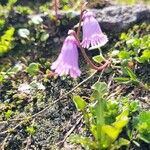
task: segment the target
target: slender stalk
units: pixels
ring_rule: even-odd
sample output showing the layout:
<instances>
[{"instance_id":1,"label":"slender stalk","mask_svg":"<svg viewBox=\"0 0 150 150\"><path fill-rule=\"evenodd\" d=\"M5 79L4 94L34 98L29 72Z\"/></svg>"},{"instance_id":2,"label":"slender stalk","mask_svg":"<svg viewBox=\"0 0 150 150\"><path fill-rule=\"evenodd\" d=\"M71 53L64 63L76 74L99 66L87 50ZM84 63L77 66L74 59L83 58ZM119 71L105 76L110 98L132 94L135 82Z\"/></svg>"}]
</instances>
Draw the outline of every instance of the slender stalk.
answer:
<instances>
[{"instance_id":1,"label":"slender stalk","mask_svg":"<svg viewBox=\"0 0 150 150\"><path fill-rule=\"evenodd\" d=\"M87 55L84 49L83 47L82 49L82 45L81 47L80 42L78 38L76 33L75 32L71 33L73 34L77 41L77 43L83 55L83 56L87 62L87 64L89 64L91 68L96 70L99 71L100 71L107 67L110 63L110 62L111 61L107 60L104 62L106 63L100 66L96 66L95 63L94 65Z\"/></svg>"},{"instance_id":2,"label":"slender stalk","mask_svg":"<svg viewBox=\"0 0 150 150\"><path fill-rule=\"evenodd\" d=\"M102 126L105 124L104 113L104 109L105 105L104 107L105 103L104 100L101 98L99 98L97 104L96 108L96 112L97 126L96 124L97 130L97 134L98 138L97 136L98 139L97 139L99 143L97 144L99 144L99 148L102 148L102 144L104 139L104 134L102 130Z\"/></svg>"},{"instance_id":3,"label":"slender stalk","mask_svg":"<svg viewBox=\"0 0 150 150\"><path fill-rule=\"evenodd\" d=\"M81 10L80 14L79 25L77 31L77 35L78 39L79 39L81 27L82 20L83 14L85 10L85 8L87 4L87 2L82 5L81 6Z\"/></svg>"},{"instance_id":4,"label":"slender stalk","mask_svg":"<svg viewBox=\"0 0 150 150\"><path fill-rule=\"evenodd\" d=\"M85 2L81 4L80 16L78 29L77 30L77 35L78 39L79 39L81 27L82 20L83 14L86 10L87 9L85 9L87 4L89 3L87 2Z\"/></svg>"},{"instance_id":5,"label":"slender stalk","mask_svg":"<svg viewBox=\"0 0 150 150\"><path fill-rule=\"evenodd\" d=\"M54 0L54 8L56 19L58 19L58 15L59 5L59 3L60 5L59 0Z\"/></svg>"},{"instance_id":6,"label":"slender stalk","mask_svg":"<svg viewBox=\"0 0 150 150\"><path fill-rule=\"evenodd\" d=\"M106 60L108 61L104 62L106 63L98 67L92 63L92 62L87 55L84 49L80 46L81 51L85 59L92 69L94 69L100 71L107 67L110 63L110 61Z\"/></svg>"}]
</instances>

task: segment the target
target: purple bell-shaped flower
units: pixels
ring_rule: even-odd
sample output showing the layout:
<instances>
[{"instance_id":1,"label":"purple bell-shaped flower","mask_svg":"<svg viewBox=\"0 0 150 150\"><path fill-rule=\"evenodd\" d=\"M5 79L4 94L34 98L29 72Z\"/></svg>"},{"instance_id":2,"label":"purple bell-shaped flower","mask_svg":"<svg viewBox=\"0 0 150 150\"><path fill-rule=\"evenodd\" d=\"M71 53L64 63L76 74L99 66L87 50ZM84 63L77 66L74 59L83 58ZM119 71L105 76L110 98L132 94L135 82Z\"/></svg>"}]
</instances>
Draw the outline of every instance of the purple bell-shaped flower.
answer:
<instances>
[{"instance_id":1,"label":"purple bell-shaped flower","mask_svg":"<svg viewBox=\"0 0 150 150\"><path fill-rule=\"evenodd\" d=\"M81 44L83 48L89 48L91 45L91 49L98 48L96 47L100 47L106 44L108 40L107 36L104 34L103 33L98 22L95 18L93 13L91 12L85 12L82 19L83 19L83 27L82 25L83 33L83 39Z\"/></svg>"},{"instance_id":2,"label":"purple bell-shaped flower","mask_svg":"<svg viewBox=\"0 0 150 150\"><path fill-rule=\"evenodd\" d=\"M60 54L57 59L54 63L52 63L51 69L56 71L54 72L61 76L65 75L69 75L73 78L75 78L79 76L80 76L81 72L79 68L78 61L78 55L77 42L74 36L70 34L65 40L62 47Z\"/></svg>"}]
</instances>

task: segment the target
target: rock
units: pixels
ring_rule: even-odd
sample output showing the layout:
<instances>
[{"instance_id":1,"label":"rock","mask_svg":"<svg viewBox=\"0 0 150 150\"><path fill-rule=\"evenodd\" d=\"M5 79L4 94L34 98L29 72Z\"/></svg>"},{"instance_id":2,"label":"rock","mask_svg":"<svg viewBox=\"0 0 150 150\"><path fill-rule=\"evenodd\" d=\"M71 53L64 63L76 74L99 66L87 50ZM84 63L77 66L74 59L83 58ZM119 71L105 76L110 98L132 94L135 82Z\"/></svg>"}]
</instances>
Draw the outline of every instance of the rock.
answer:
<instances>
[{"instance_id":1,"label":"rock","mask_svg":"<svg viewBox=\"0 0 150 150\"><path fill-rule=\"evenodd\" d=\"M150 7L149 7L142 5L129 6L123 5L113 5L100 9L88 9L92 11L96 14L96 17L100 24L104 32L113 34L117 34L121 32L125 31L131 27L132 25L144 22L150 22ZM72 16L74 16L69 20L68 21L68 26L70 30L70 22L72 27L73 24L71 23L78 23L79 19L79 12L72 12ZM67 16L66 12L65 14L64 12L63 15ZM63 17L61 18L65 18L67 17Z\"/></svg>"},{"instance_id":2,"label":"rock","mask_svg":"<svg viewBox=\"0 0 150 150\"><path fill-rule=\"evenodd\" d=\"M149 8L145 6L141 6L137 5L133 6L129 6L113 5L115 6L110 6L105 8L101 10L97 10L95 9L93 10L96 14L98 20L101 25L102 29L106 32L113 33L119 33L126 30L133 25L139 23L146 22L150 22L150 8Z\"/></svg>"},{"instance_id":3,"label":"rock","mask_svg":"<svg viewBox=\"0 0 150 150\"><path fill-rule=\"evenodd\" d=\"M144 22L150 22L150 7L143 5L136 5L132 6L124 5L113 5L112 3L112 5L105 7L101 9L88 9L96 13L96 17L101 26L102 30L108 34L116 34L116 35L121 32L128 30L132 25ZM59 16L60 24L59 22L56 26L56 22L48 17L48 14L54 14L50 11L49 13L45 14L38 14L43 20L43 24L47 26L46 27L49 33L50 37L51 38L56 37L60 37L64 36L66 37L68 30L73 28L79 21L79 17L80 13L79 11L73 11L67 12L59 10ZM18 14L15 10L12 14L14 14L9 18L8 19L8 24L11 25L16 25L16 21L17 23L17 27L29 21L31 17L30 15L28 16L22 14ZM16 18L14 19L11 18Z\"/></svg>"},{"instance_id":4,"label":"rock","mask_svg":"<svg viewBox=\"0 0 150 150\"><path fill-rule=\"evenodd\" d=\"M110 0L87 0L88 4L87 5L88 8L103 8L111 5L111 4Z\"/></svg>"}]
</instances>

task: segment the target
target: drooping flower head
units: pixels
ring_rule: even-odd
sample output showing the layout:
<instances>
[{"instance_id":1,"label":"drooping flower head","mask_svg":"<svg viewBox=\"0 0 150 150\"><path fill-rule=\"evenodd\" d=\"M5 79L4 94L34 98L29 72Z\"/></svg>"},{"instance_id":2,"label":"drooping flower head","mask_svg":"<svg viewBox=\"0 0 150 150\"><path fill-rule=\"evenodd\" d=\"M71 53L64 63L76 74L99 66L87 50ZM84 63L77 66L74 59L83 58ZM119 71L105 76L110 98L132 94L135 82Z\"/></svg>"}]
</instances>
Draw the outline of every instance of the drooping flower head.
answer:
<instances>
[{"instance_id":1,"label":"drooping flower head","mask_svg":"<svg viewBox=\"0 0 150 150\"><path fill-rule=\"evenodd\" d=\"M62 47L61 52L58 57L56 61L52 64L51 69L56 71L54 72L61 76L65 75L69 75L73 78L75 78L79 76L80 76L81 72L79 68L78 61L78 55L77 42L74 36L73 37L73 32L75 32L71 30L67 33L69 34L67 38L65 40Z\"/></svg>"},{"instance_id":2,"label":"drooping flower head","mask_svg":"<svg viewBox=\"0 0 150 150\"><path fill-rule=\"evenodd\" d=\"M81 44L83 48L89 48L91 46L92 48L96 47L100 47L106 44L108 40L106 35L104 34L103 33L98 22L95 18L93 13L91 12L85 12L82 19L83 19L83 28L82 26L83 32L83 39Z\"/></svg>"}]
</instances>

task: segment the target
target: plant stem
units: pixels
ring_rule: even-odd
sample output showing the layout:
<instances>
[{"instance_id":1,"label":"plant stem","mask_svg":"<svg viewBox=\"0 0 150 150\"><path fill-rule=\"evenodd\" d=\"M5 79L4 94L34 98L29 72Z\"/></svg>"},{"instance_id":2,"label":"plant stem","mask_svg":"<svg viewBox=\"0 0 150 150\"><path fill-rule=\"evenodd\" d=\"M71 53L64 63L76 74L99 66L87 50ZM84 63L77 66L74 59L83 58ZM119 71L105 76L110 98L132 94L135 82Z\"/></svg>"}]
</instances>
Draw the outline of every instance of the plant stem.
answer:
<instances>
[{"instance_id":1,"label":"plant stem","mask_svg":"<svg viewBox=\"0 0 150 150\"><path fill-rule=\"evenodd\" d=\"M96 70L100 71L107 67L110 63L111 62L107 60L105 63L106 64L102 64L104 65L98 67L92 63L92 62L87 55L84 49L80 46L81 51L84 57L87 62L87 64L89 64L91 68Z\"/></svg>"},{"instance_id":2,"label":"plant stem","mask_svg":"<svg viewBox=\"0 0 150 150\"><path fill-rule=\"evenodd\" d=\"M54 0L54 7L56 19L58 19L58 15L59 5L59 0Z\"/></svg>"},{"instance_id":3,"label":"plant stem","mask_svg":"<svg viewBox=\"0 0 150 150\"><path fill-rule=\"evenodd\" d=\"M98 101L96 107L96 113L97 125L96 123L97 131L97 138L100 149L102 148L102 146L104 138L104 133L103 135L102 127L105 123L104 112L105 102L103 98L98 98Z\"/></svg>"},{"instance_id":4,"label":"plant stem","mask_svg":"<svg viewBox=\"0 0 150 150\"><path fill-rule=\"evenodd\" d=\"M91 68L96 70L99 71L100 71L107 67L110 63L110 62L111 61L107 60L104 62L106 63L100 66L96 66L95 63L94 65L87 55L84 49L83 47L82 49L82 45L81 47L80 42L78 38L76 33L74 33L76 32L72 33L76 39L77 41L77 43L83 55L83 56L85 59L87 63L88 64L89 64Z\"/></svg>"},{"instance_id":5,"label":"plant stem","mask_svg":"<svg viewBox=\"0 0 150 150\"><path fill-rule=\"evenodd\" d=\"M87 4L87 2L82 4L81 5L80 16L78 29L77 30L77 38L79 39L81 27L82 20L83 14L85 10L85 8Z\"/></svg>"}]
</instances>

